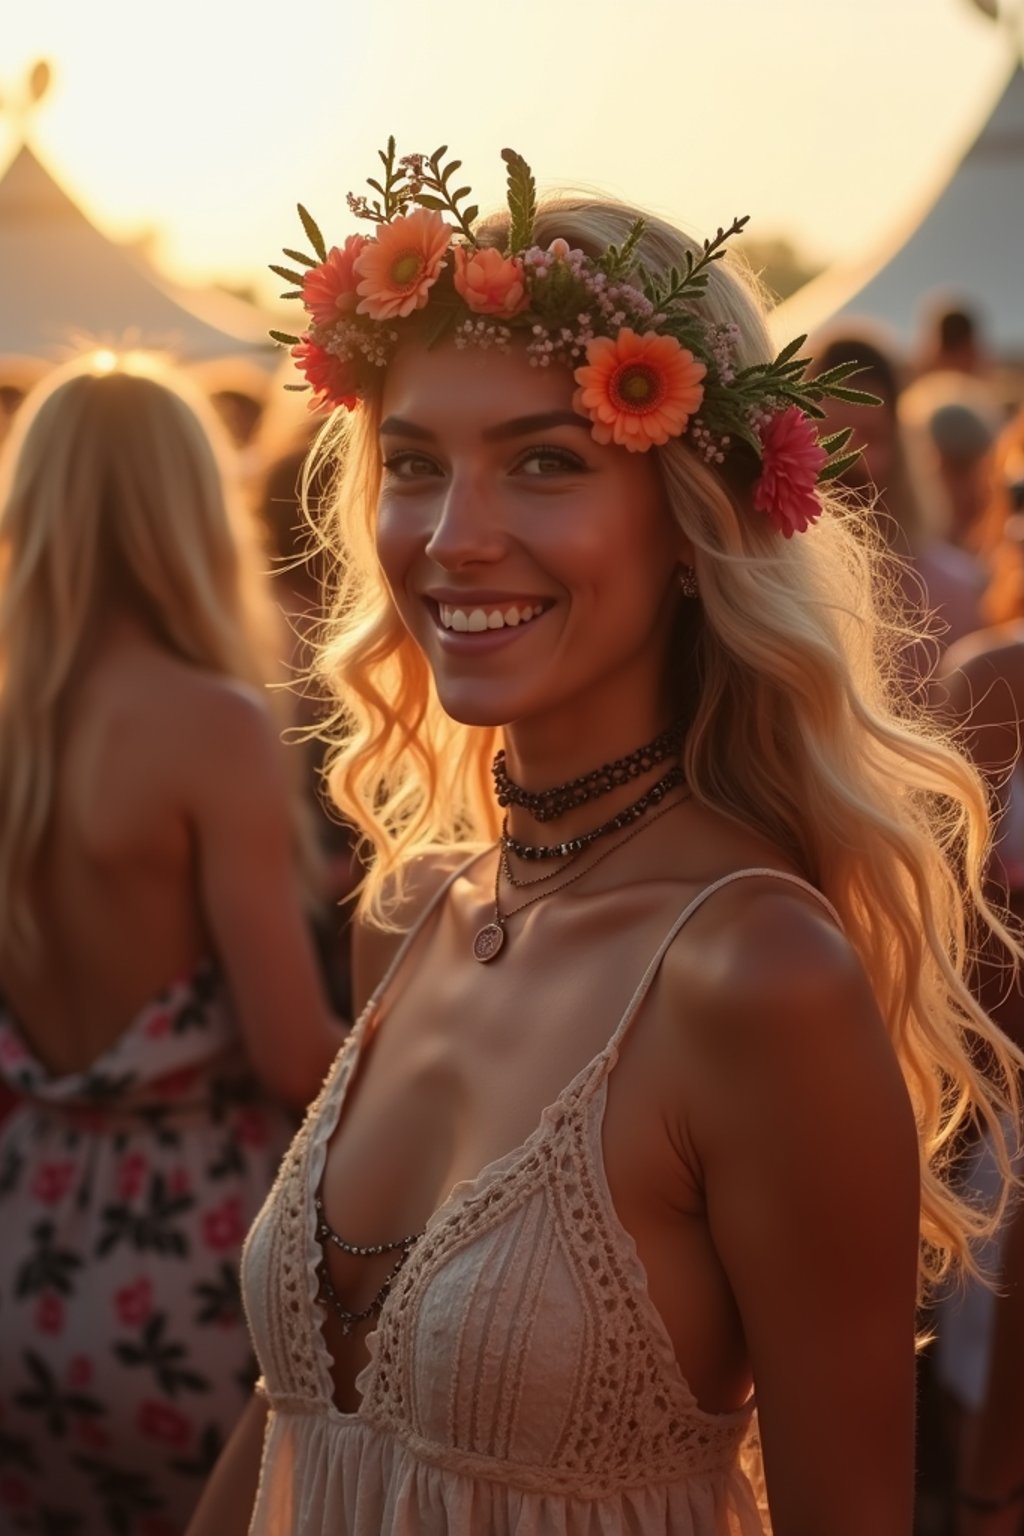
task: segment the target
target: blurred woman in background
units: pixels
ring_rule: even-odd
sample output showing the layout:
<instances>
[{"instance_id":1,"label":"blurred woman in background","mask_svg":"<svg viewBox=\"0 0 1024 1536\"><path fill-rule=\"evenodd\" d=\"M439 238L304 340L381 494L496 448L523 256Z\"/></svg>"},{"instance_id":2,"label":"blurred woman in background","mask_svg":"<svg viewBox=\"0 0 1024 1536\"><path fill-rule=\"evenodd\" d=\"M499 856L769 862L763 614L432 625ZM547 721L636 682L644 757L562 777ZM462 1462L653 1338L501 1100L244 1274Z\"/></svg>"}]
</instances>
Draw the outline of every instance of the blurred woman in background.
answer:
<instances>
[{"instance_id":1,"label":"blurred woman in background","mask_svg":"<svg viewBox=\"0 0 1024 1536\"><path fill-rule=\"evenodd\" d=\"M217 422L182 378L151 358L98 353L50 375L19 411L0 471L0 1071L19 1102L0 1130L0 1451L0 1523L27 1532L168 1536L183 1529L207 1471L245 1401L251 1362L235 1276L241 1240L268 1188L298 1112L315 1093L342 1037L322 992L305 917L297 798L264 687L273 675L273 621L254 544L227 491Z\"/></svg>"}]
</instances>

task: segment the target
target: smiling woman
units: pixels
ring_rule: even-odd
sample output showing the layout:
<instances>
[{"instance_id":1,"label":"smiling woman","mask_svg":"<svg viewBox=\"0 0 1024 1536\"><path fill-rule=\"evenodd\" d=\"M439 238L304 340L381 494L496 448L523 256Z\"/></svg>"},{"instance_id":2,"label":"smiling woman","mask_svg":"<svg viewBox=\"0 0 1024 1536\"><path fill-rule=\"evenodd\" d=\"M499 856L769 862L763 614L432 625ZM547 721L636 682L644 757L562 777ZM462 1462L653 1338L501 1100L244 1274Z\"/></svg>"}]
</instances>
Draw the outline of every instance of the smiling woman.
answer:
<instances>
[{"instance_id":1,"label":"smiling woman","mask_svg":"<svg viewBox=\"0 0 1024 1536\"><path fill-rule=\"evenodd\" d=\"M291 345L323 404L338 406L319 447L341 469L324 537L339 562L333 627L320 664L339 704L332 784L339 806L363 828L369 856L355 961L363 1014L249 1238L243 1269L248 1312L263 1369L262 1396L211 1483L192 1536L250 1527L259 1536L378 1536L378 1532L758 1536L770 1515L775 1536L908 1536L911 1522L915 1304L932 1279L970 1258L969 1241L995 1218L962 1205L944 1175L944 1151L969 1116L989 1124L1009 1183L999 1113L1015 1106L1017 1059L964 986L972 923L1016 951L981 890L987 806L975 771L890 691L873 537L826 488L847 463L841 438L817 437L821 398L858 398L843 369L807 381L796 344L771 357L757 300L722 252L741 220L702 247L621 205L580 198L535 205L530 170L509 150L509 215L480 221L441 153L397 161L390 145L372 198L349 202L379 233L329 250L305 214L316 254L289 271L312 323ZM755 1390L768 1498L754 1430Z\"/></svg>"}]
</instances>

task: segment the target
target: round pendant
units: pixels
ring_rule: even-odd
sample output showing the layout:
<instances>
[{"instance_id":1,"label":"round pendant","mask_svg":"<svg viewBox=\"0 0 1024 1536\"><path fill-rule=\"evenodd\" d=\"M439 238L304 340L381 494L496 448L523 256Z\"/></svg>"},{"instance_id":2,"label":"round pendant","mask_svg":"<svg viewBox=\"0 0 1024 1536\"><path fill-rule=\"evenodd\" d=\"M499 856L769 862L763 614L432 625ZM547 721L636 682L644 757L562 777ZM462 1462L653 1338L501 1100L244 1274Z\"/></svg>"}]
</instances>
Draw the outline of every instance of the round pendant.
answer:
<instances>
[{"instance_id":1,"label":"round pendant","mask_svg":"<svg viewBox=\"0 0 1024 1536\"><path fill-rule=\"evenodd\" d=\"M496 922L491 922L482 927L477 933L473 942L473 954L475 959L482 963L486 963L494 959L502 949L505 938L503 926Z\"/></svg>"}]
</instances>

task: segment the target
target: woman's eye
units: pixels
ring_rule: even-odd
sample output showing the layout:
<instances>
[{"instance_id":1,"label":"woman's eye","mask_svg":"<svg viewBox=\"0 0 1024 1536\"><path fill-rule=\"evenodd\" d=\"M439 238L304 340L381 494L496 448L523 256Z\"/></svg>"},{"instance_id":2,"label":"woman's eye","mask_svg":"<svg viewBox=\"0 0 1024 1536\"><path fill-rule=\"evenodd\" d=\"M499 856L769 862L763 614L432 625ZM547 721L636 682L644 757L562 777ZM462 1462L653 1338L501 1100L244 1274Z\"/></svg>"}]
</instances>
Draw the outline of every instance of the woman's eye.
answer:
<instances>
[{"instance_id":1,"label":"woman's eye","mask_svg":"<svg viewBox=\"0 0 1024 1536\"><path fill-rule=\"evenodd\" d=\"M516 462L515 470L530 476L546 476L554 474L580 472L586 469L583 461L576 455L568 450L552 447L534 447L525 451Z\"/></svg>"},{"instance_id":2,"label":"woman's eye","mask_svg":"<svg viewBox=\"0 0 1024 1536\"><path fill-rule=\"evenodd\" d=\"M402 480L416 479L436 474L439 472L434 461L421 454L409 451L389 455L382 461L385 473Z\"/></svg>"}]
</instances>

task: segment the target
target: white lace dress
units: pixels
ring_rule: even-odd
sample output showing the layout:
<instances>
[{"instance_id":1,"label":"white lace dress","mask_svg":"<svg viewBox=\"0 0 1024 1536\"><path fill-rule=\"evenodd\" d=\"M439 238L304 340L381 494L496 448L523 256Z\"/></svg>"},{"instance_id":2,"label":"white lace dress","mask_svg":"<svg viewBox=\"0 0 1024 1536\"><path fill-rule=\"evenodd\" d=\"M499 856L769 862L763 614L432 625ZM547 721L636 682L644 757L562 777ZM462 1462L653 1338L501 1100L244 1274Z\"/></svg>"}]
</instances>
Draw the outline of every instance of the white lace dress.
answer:
<instances>
[{"instance_id":1,"label":"white lace dress","mask_svg":"<svg viewBox=\"0 0 1024 1536\"><path fill-rule=\"evenodd\" d=\"M752 1406L728 1415L704 1412L681 1374L634 1243L614 1211L603 1161L601 1131L609 1076L626 1033L676 932L717 885L706 890L677 920L649 967L610 1042L563 1091L526 1142L451 1191L401 1269L369 1340L371 1359L358 1379L359 1411L343 1413L333 1405L329 1355L321 1331L314 1196L356 1063L402 953L363 1014L282 1167L278 1181L251 1232L243 1256L243 1290L270 1411L252 1536L443 1536L476 1532L507 1536L761 1536L768 1528L740 1460L753 1428Z\"/></svg>"}]
</instances>

